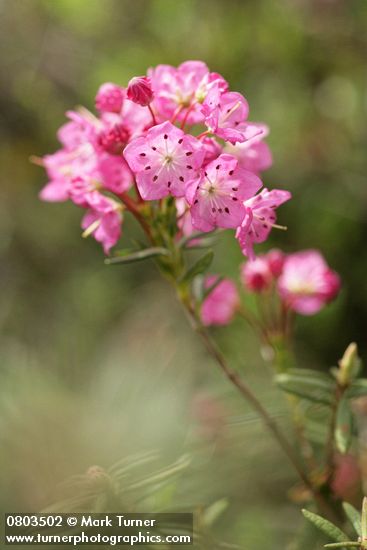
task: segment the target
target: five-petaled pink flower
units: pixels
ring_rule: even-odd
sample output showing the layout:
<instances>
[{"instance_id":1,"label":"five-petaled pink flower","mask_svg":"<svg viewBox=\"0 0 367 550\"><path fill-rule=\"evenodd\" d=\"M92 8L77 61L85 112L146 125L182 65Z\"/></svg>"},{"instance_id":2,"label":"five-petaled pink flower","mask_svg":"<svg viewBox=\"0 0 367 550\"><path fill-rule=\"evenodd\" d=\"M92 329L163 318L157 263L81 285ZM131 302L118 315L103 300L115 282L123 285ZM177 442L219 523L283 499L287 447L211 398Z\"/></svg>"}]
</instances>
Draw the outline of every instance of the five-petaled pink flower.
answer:
<instances>
[{"instance_id":1,"label":"five-petaled pink flower","mask_svg":"<svg viewBox=\"0 0 367 550\"><path fill-rule=\"evenodd\" d=\"M192 223L195 228L203 232L212 231L215 227L230 228L235 228L240 225L246 213L244 202L255 194L262 186L261 180L254 174L245 170L238 166L237 158L227 154L223 154L208 164L198 179L189 183L187 187L187 198L191 206Z\"/></svg>"},{"instance_id":2,"label":"five-petaled pink flower","mask_svg":"<svg viewBox=\"0 0 367 550\"><path fill-rule=\"evenodd\" d=\"M282 204L291 198L291 193L287 191L275 189L270 191L265 188L258 195L244 202L245 210L245 214L241 224L237 230L236 235L244 255L248 256L251 260L255 257L252 244L264 242L267 238L276 221L275 209Z\"/></svg>"},{"instance_id":3,"label":"five-petaled pink flower","mask_svg":"<svg viewBox=\"0 0 367 550\"><path fill-rule=\"evenodd\" d=\"M201 319L204 325L225 325L231 322L239 305L239 295L235 284L229 279L224 279L218 283L204 300L201 307ZM208 289L216 283L218 279L218 276L212 275L206 278L204 287Z\"/></svg>"},{"instance_id":4,"label":"five-petaled pink flower","mask_svg":"<svg viewBox=\"0 0 367 550\"><path fill-rule=\"evenodd\" d=\"M215 134L219 137L233 144L246 141L246 136L245 132L240 126L246 121L249 110L248 104L245 98L239 92L228 92L222 93L217 86L210 90L203 104L202 111L205 117L205 123L211 133Z\"/></svg>"},{"instance_id":5,"label":"five-petaled pink flower","mask_svg":"<svg viewBox=\"0 0 367 550\"><path fill-rule=\"evenodd\" d=\"M220 90L225 91L229 86L222 76L216 73L211 73L205 63L198 61L186 61L176 68L169 65L159 65L148 73L150 77L154 94L154 105L161 117L170 118L175 115L177 120L181 121L185 120L188 124L196 124L204 121L204 116L202 112L202 104L211 88L215 86Z\"/></svg>"},{"instance_id":6,"label":"five-petaled pink flower","mask_svg":"<svg viewBox=\"0 0 367 550\"><path fill-rule=\"evenodd\" d=\"M185 186L187 182L196 176L204 158L205 151L199 140L192 136L186 134L169 122L165 122L148 130L145 136L139 137L132 141L124 150L124 156L131 169L136 176L136 181L142 198L146 200L160 199L170 194L176 197L181 197L185 195Z\"/></svg>"},{"instance_id":7,"label":"five-petaled pink flower","mask_svg":"<svg viewBox=\"0 0 367 550\"><path fill-rule=\"evenodd\" d=\"M285 260L282 273L278 281L278 289L281 297L287 307L303 315L311 315L316 313L327 303L336 297L340 289L340 279L337 273L330 269L322 255L316 250L307 250L296 253L287 256Z\"/></svg>"}]
</instances>

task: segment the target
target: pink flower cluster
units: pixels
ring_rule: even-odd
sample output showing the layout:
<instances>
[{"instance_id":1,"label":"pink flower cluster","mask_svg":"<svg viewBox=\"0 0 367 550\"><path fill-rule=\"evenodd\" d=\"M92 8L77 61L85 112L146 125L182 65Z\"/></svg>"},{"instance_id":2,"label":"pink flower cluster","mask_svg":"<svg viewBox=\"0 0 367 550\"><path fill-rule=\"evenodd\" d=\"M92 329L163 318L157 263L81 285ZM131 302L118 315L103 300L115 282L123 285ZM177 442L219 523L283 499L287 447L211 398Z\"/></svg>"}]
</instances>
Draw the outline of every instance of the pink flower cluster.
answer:
<instances>
[{"instance_id":1,"label":"pink flower cluster","mask_svg":"<svg viewBox=\"0 0 367 550\"><path fill-rule=\"evenodd\" d=\"M241 281L244 288L249 291L256 293L274 292L279 296L281 307L303 315L312 315L318 312L338 295L341 285L339 275L330 269L322 255L316 250L307 250L287 255L279 250L274 249L265 254L257 256L255 260L244 263L241 267ZM205 288L210 289L213 285L213 289L204 300L201 307L201 318L204 325L225 325L231 322L237 312L241 309L240 302L240 295L234 282L229 279L223 279L215 286L218 277L211 275L205 279Z\"/></svg>"},{"instance_id":2,"label":"pink flower cluster","mask_svg":"<svg viewBox=\"0 0 367 550\"><path fill-rule=\"evenodd\" d=\"M177 67L161 65L149 70L147 76L133 77L126 89L111 83L102 84L95 99L97 117L85 109L67 113L69 120L57 133L62 147L55 153L42 158L50 181L41 192L41 199L49 201L63 201L68 199L86 210L82 223L86 235L91 234L102 244L106 253L116 244L121 234L122 212L133 204L138 211L143 209L145 201L160 200L172 195L177 203L177 232L187 234L193 231L209 232L217 228L228 228L236 230L236 236L245 256L254 257L253 244L265 241L276 221L275 209L291 197L288 191L262 189L259 173L271 165L272 160L270 151L263 139L269 132L264 124L252 123L247 120L249 109L247 101L240 93L229 90L228 84L221 75L209 71L204 62L188 61Z\"/></svg>"},{"instance_id":3,"label":"pink flower cluster","mask_svg":"<svg viewBox=\"0 0 367 550\"><path fill-rule=\"evenodd\" d=\"M340 289L340 279L337 273L330 269L322 255L316 250L306 250L292 254L286 255L277 250L272 250L268 254L260 255L253 261L243 264L241 272L242 282L247 289L253 292L261 292L274 287L285 307L303 315L311 315L316 313L336 297Z\"/></svg>"}]
</instances>

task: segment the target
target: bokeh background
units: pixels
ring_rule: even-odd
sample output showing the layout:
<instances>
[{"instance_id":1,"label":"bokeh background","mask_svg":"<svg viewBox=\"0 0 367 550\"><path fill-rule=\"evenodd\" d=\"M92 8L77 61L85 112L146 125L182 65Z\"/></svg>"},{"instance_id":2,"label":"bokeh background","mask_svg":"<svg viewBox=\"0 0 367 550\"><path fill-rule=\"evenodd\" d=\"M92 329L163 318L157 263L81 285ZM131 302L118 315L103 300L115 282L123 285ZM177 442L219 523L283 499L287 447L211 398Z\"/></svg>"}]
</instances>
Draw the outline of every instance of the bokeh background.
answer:
<instances>
[{"instance_id":1,"label":"bokeh background","mask_svg":"<svg viewBox=\"0 0 367 550\"><path fill-rule=\"evenodd\" d=\"M268 122L272 130L269 138L275 165L263 176L266 184L290 189L295 199L280 209L281 222L288 226L288 232L273 232L270 244L288 251L314 247L321 249L331 266L341 274L344 289L336 302L314 318L300 319L297 326L297 354L300 365L326 369L335 363L350 340L357 340L363 356L366 352L367 298L366 212L367 208L366 161L367 131L367 3L363 0L182 0L0 0L0 237L1 332L0 401L0 509L36 511L54 501L56 484L97 464L106 468L125 456L156 449L162 466L189 452L192 460L169 497L176 507L198 509L225 498L229 506L214 527L218 537L248 548L285 548L302 524L298 509L284 495L296 481L282 455L254 415L230 389L193 336L171 292L150 263L114 268L104 266L102 250L92 239L80 239L80 212L70 204L41 204L37 194L46 180L43 171L29 162L30 155L40 155L57 149L55 131L64 121L64 111L80 104L92 109L96 89L105 80L125 85L132 76L144 74L148 67L161 63L178 64L187 59L202 59L249 99L252 120ZM222 347L267 404L270 411L282 421L283 402L263 364L256 341L241 321L217 333ZM242 254L233 239L225 236L216 248L215 270L236 277ZM126 243L135 231L134 223L126 223Z\"/></svg>"}]
</instances>

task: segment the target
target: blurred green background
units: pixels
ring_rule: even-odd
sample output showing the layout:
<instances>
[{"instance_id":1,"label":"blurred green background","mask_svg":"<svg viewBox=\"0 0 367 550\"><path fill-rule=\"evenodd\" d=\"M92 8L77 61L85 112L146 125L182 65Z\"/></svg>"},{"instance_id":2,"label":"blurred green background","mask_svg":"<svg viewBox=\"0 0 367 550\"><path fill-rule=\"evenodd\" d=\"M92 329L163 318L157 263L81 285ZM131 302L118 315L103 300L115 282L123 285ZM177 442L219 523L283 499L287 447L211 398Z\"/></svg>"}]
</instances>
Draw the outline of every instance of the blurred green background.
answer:
<instances>
[{"instance_id":1,"label":"blurred green background","mask_svg":"<svg viewBox=\"0 0 367 550\"><path fill-rule=\"evenodd\" d=\"M264 175L264 184L291 189L294 199L280 210L280 222L289 228L288 232L274 232L264 251L272 245L291 251L314 247L321 249L331 266L341 274L344 289L336 302L314 318L299 319L297 330L297 352L300 365L325 369L335 363L350 340L356 340L365 355L367 318L366 187L367 105L367 3L363 0L133 0L0 0L0 180L0 261L1 307L0 428L1 510L35 511L53 501L56 483L95 464L106 467L136 451L156 449L165 465L187 452L194 457L172 498L178 508L205 506L225 496L230 504L216 528L218 536L251 550L260 547L284 548L302 523L297 507L288 502L284 493L297 481L263 427L224 381L193 336L173 296L150 262L121 268L105 267L101 248L91 239L80 239L80 211L70 204L41 204L37 194L47 178L41 169L30 164L29 155L42 155L57 148L55 132L64 121L64 111L80 103L92 109L95 91L104 80L125 85L132 76L146 73L147 67L162 63L177 64L188 59L201 59L227 79L232 89L242 92L250 102L252 120L268 122L275 166ZM223 348L275 415L282 415L283 403L262 363L256 341L240 321L217 333ZM233 238L225 236L217 248L215 270L236 277L242 254ZM126 244L135 230L133 222L125 225Z\"/></svg>"}]
</instances>

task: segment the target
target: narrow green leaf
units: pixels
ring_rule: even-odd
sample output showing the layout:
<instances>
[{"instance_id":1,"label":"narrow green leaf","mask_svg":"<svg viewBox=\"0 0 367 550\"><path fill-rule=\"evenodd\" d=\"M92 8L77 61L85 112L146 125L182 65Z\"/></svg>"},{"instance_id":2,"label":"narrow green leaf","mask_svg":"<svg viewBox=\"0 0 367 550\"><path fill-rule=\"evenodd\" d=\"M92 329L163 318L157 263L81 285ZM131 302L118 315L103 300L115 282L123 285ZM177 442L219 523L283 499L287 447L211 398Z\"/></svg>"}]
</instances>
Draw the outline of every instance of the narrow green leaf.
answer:
<instances>
[{"instance_id":1,"label":"narrow green leaf","mask_svg":"<svg viewBox=\"0 0 367 550\"><path fill-rule=\"evenodd\" d=\"M327 405L331 405L333 403L335 388L335 382L329 377L323 373L307 369L291 369L285 373L278 374L275 378L277 385L286 392L311 401Z\"/></svg>"},{"instance_id":2,"label":"narrow green leaf","mask_svg":"<svg viewBox=\"0 0 367 550\"><path fill-rule=\"evenodd\" d=\"M349 398L355 398L362 397L366 395L367 395L367 379L360 379L353 381L351 385L349 387L346 392L346 396Z\"/></svg>"},{"instance_id":3,"label":"narrow green leaf","mask_svg":"<svg viewBox=\"0 0 367 550\"><path fill-rule=\"evenodd\" d=\"M180 282L187 283L191 282L194 277L203 273L206 271L212 262L214 255L213 251L209 251L203 256L193 265L189 268L182 278Z\"/></svg>"},{"instance_id":4,"label":"narrow green leaf","mask_svg":"<svg viewBox=\"0 0 367 550\"><path fill-rule=\"evenodd\" d=\"M340 453L345 454L349 449L352 440L353 420L354 420L353 416L348 399L344 397L341 400L338 406L336 419L335 438L336 446Z\"/></svg>"},{"instance_id":5,"label":"narrow green leaf","mask_svg":"<svg viewBox=\"0 0 367 550\"><path fill-rule=\"evenodd\" d=\"M130 253L130 251L114 256L115 257L105 259L105 264L109 265L120 264L125 264L142 261L148 259L158 256L167 256L170 254L168 250L162 247L153 247L151 248L147 248L143 250Z\"/></svg>"},{"instance_id":6,"label":"narrow green leaf","mask_svg":"<svg viewBox=\"0 0 367 550\"><path fill-rule=\"evenodd\" d=\"M356 541L348 541L344 542L332 543L324 545L325 548L339 548L356 547L360 548L360 542Z\"/></svg>"},{"instance_id":7,"label":"narrow green leaf","mask_svg":"<svg viewBox=\"0 0 367 550\"><path fill-rule=\"evenodd\" d=\"M353 526L357 534L360 536L362 535L361 528L361 518L360 513L355 507L350 504L346 502L343 502L343 508L349 520Z\"/></svg>"},{"instance_id":8,"label":"narrow green leaf","mask_svg":"<svg viewBox=\"0 0 367 550\"><path fill-rule=\"evenodd\" d=\"M305 509L303 509L302 512L305 518L312 523L325 534L337 542L348 542L348 536L336 526L332 523L324 518L316 514Z\"/></svg>"}]
</instances>

